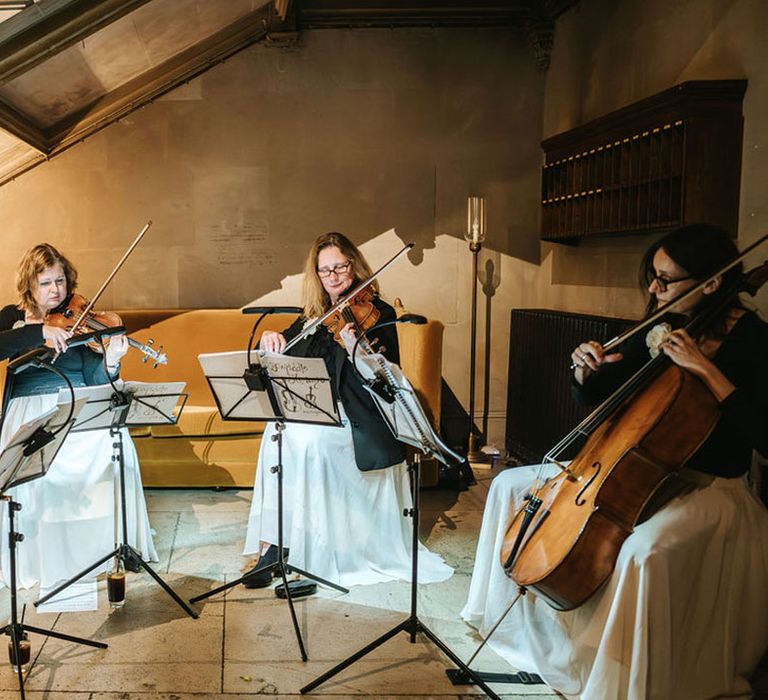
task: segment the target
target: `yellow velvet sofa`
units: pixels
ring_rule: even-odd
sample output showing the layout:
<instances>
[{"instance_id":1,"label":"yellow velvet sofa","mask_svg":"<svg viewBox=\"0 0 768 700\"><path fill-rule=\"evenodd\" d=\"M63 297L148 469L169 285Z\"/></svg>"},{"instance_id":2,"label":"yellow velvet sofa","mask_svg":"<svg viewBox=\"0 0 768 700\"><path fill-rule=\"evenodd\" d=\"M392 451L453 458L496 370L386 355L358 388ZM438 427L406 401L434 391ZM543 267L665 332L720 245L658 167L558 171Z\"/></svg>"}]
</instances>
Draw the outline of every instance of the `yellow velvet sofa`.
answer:
<instances>
[{"instance_id":1,"label":"yellow velvet sofa","mask_svg":"<svg viewBox=\"0 0 768 700\"><path fill-rule=\"evenodd\" d=\"M143 364L141 352L131 349L123 360L122 377L127 380L153 382L184 381L189 397L177 425L132 429L145 486L168 487L252 487L264 423L258 422L223 421L217 411L214 400L197 360L198 354L246 349L255 317L234 309L172 310L164 309L118 311L131 337L143 343L153 338L155 350L162 346L169 363L153 368L151 361ZM425 325L398 324L402 368L417 392L425 409L434 425L439 425L443 325L437 321L430 321ZM264 329L283 330L295 319L289 315L273 315L266 318L259 328L259 335ZM437 469L434 463L426 462L422 474L422 485L430 486L437 482Z\"/></svg>"}]
</instances>

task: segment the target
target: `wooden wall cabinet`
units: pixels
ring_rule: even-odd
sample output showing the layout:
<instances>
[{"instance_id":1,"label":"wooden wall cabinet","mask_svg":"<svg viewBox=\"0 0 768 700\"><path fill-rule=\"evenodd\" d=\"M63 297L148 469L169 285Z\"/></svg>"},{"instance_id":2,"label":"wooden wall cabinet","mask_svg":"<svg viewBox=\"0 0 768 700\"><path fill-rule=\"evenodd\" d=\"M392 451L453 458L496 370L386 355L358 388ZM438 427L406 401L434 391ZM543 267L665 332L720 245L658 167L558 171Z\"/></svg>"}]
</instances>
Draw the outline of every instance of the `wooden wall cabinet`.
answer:
<instances>
[{"instance_id":1,"label":"wooden wall cabinet","mask_svg":"<svg viewBox=\"0 0 768 700\"><path fill-rule=\"evenodd\" d=\"M543 240L573 243L584 237L662 232L683 224L701 222L719 225L735 236L737 232L743 129L742 103L747 80L717 80L713 81L688 81L544 141L545 163L542 170L542 211L541 236Z\"/></svg>"}]
</instances>

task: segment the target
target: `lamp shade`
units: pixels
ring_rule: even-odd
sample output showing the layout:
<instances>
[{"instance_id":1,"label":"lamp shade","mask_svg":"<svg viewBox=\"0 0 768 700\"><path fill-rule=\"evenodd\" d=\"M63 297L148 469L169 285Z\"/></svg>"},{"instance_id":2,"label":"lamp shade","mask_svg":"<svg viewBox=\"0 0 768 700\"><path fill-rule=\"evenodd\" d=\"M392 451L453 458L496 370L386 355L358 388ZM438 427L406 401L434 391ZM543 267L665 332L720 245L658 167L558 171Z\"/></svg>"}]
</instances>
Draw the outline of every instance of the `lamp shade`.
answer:
<instances>
[{"instance_id":1,"label":"lamp shade","mask_svg":"<svg viewBox=\"0 0 768 700\"><path fill-rule=\"evenodd\" d=\"M476 196L468 196L468 211L467 230L465 234L465 239L472 244L477 245L481 244L485 241L486 233L486 206L484 197Z\"/></svg>"}]
</instances>

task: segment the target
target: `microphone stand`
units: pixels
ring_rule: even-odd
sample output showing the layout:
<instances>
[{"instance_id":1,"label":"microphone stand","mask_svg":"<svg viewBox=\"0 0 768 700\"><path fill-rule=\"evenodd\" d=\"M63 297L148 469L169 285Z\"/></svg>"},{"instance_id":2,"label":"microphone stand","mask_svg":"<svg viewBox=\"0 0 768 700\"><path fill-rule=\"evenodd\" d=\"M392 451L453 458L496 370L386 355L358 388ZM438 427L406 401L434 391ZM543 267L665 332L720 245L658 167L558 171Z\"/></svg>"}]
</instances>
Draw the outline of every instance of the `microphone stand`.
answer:
<instances>
[{"instance_id":1,"label":"microphone stand","mask_svg":"<svg viewBox=\"0 0 768 700\"><path fill-rule=\"evenodd\" d=\"M24 535L15 529L15 513L22 510L22 504L14 500L12 496L0 489L0 500L6 502L8 513L8 537L11 617L9 623L0 629L0 633L11 637L11 647L16 664L20 698L25 700L25 683L22 667L20 644L28 631L34 633L96 648L104 649L109 646L105 643L91 640L26 624L23 619L19 620L17 606L18 587L17 582L16 549L19 543L23 541ZM37 428L27 440L23 452L24 460L29 459L54 440L59 433L70 428L75 408L75 397L73 385L65 374L45 361L53 352L48 348L37 348L9 362L8 371L12 374L17 374L30 367L35 367L48 370L59 376L64 382L70 394L70 403L67 418L52 434L43 427ZM38 476L43 476L46 471L42 471ZM17 468L14 474L19 473Z\"/></svg>"},{"instance_id":2,"label":"microphone stand","mask_svg":"<svg viewBox=\"0 0 768 700\"><path fill-rule=\"evenodd\" d=\"M406 619L299 690L303 694L309 692L368 654L401 632L408 634L410 643L414 644L418 633L423 634L434 644L465 674L473 681L493 700L501 700L479 675L462 662L456 654L433 632L419 619L417 610L418 600L418 561L420 506L419 482L421 454L417 451L409 468L412 476L411 481L412 507L403 511L403 516L412 518L412 534L411 599L410 614ZM424 422L424 429L419 428L420 438L420 450L443 461L453 454L436 436L426 420L420 421L416 415L417 411L423 414L417 402L415 412L405 399L405 393L387 367L382 363L382 376L378 378L388 382L388 389L376 394L388 403L398 403L406 414L411 417L417 426ZM426 319L420 316L408 315L394 321L385 322L365 331L357 341L352 352L353 367L363 383L376 393L371 381L365 379L354 362L355 352L367 333L379 328L401 322L425 323ZM416 446L410 439L405 439L393 429L394 436L403 442Z\"/></svg>"},{"instance_id":3,"label":"microphone stand","mask_svg":"<svg viewBox=\"0 0 768 700\"><path fill-rule=\"evenodd\" d=\"M124 450L122 432L130 405L130 397L117 388L106 366L106 348L103 342L104 337L126 333L124 327L115 327L76 336L69 340L70 346L91 342L95 339L101 344L104 364L108 380L114 392L109 410L112 414L112 422L109 432L114 441L112 447L115 452L113 459L118 465L118 485L120 496L121 526L119 540L113 550L90 565L34 602L35 607L52 598L110 559L120 560L127 569L137 572L143 568L154 580L190 617L197 619L198 614L186 604L154 570L135 548L129 544L127 517L127 500L126 495Z\"/></svg>"}]
</instances>

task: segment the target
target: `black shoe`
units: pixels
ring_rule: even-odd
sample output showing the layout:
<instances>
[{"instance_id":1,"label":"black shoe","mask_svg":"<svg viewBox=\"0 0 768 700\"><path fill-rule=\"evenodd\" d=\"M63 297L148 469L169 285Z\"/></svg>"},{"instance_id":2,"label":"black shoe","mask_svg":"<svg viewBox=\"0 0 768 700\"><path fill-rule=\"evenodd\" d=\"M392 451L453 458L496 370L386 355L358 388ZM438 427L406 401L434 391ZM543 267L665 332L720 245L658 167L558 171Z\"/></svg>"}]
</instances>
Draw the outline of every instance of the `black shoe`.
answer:
<instances>
[{"instance_id":1,"label":"black shoe","mask_svg":"<svg viewBox=\"0 0 768 700\"><path fill-rule=\"evenodd\" d=\"M243 576L243 584L244 588L253 589L266 587L272 584L273 574L271 568L254 573L248 573ZM266 553L261 556L255 569L259 569L268 566L277 562L277 547L271 544Z\"/></svg>"}]
</instances>

